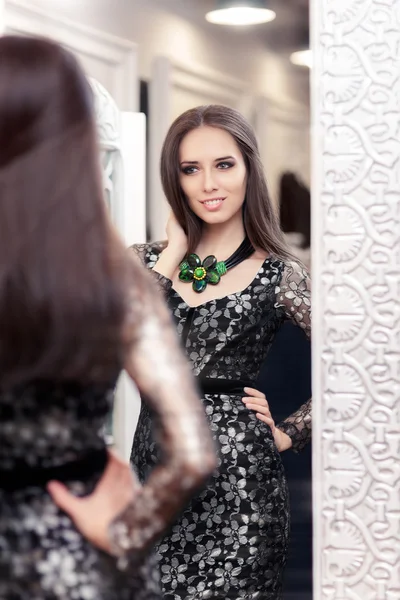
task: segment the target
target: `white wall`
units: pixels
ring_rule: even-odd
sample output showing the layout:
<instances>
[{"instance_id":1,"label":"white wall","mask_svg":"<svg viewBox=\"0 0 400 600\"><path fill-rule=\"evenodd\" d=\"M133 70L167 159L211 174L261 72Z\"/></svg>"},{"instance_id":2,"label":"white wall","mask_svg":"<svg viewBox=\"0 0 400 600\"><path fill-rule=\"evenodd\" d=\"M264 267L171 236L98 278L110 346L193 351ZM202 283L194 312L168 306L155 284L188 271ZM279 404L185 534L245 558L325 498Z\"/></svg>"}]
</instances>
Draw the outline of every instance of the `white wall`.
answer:
<instances>
[{"instance_id":1,"label":"white wall","mask_svg":"<svg viewBox=\"0 0 400 600\"><path fill-rule=\"evenodd\" d=\"M140 78L150 80L154 57L163 55L187 65L198 65L240 80L248 86L250 95L264 97L260 104L262 111L257 115L262 155L273 197L276 201L279 174L288 168L294 170L309 183L309 110L308 73L300 68L291 66L286 57L277 56L268 51L259 39L251 31L211 27L205 22L196 24L165 11L161 0L30 0L31 4L59 14L79 22L138 43L138 68ZM187 92L181 91L173 100L175 107L186 106L188 101Z\"/></svg>"},{"instance_id":2,"label":"white wall","mask_svg":"<svg viewBox=\"0 0 400 600\"><path fill-rule=\"evenodd\" d=\"M205 23L204 28L167 12L161 8L164 3L153 0L29 0L30 4L57 12L72 19L138 43L140 47L139 60L139 70L141 77L150 78L152 58L156 55L167 54L170 58L197 63L221 71L248 82L258 91L279 100L308 102L308 85L300 70L284 66L284 61L266 50L258 39L249 31L242 31L211 28Z\"/></svg>"}]
</instances>

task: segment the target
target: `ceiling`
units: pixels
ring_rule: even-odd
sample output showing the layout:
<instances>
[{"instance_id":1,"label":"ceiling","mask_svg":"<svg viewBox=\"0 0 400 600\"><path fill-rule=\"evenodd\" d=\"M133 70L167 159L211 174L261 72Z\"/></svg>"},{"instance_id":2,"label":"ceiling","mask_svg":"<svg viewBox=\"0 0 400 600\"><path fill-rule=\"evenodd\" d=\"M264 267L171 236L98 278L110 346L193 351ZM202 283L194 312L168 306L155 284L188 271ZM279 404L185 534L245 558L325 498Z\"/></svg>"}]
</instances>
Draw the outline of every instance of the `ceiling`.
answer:
<instances>
[{"instance_id":1,"label":"ceiling","mask_svg":"<svg viewBox=\"0 0 400 600\"><path fill-rule=\"evenodd\" d=\"M204 18L206 13L215 7L215 0L155 0L163 9L174 13L194 22L199 25L215 32L224 29L224 34L239 35L246 35L250 33L260 39L267 49L280 53L284 53L307 47L309 39L309 0L266 0L266 6L274 10L277 15L276 19L269 23L248 28L223 27L210 24Z\"/></svg>"}]
</instances>

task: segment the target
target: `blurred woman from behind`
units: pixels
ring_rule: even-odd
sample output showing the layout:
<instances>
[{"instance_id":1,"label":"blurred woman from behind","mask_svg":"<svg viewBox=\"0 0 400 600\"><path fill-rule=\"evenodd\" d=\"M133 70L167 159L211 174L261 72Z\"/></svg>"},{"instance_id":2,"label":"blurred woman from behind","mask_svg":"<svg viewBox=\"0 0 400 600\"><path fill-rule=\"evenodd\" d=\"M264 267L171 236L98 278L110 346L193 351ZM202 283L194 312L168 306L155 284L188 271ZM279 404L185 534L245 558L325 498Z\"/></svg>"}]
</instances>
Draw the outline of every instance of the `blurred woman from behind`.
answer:
<instances>
[{"instance_id":1,"label":"blurred woman from behind","mask_svg":"<svg viewBox=\"0 0 400 600\"><path fill-rule=\"evenodd\" d=\"M159 599L157 574L147 557L147 551L214 467L213 447L187 364L182 356L168 312L143 269L131 257L111 225L103 197L90 86L73 56L55 43L41 39L7 36L0 38L0 597L4 600L70 600ZM124 367L153 409L165 458L141 488L127 466L107 451L100 432L110 409L115 381ZM100 476L120 487L118 499L98 500L97 509L86 516L95 533L86 541L72 520L54 504L47 490L50 481L57 480L78 496L95 495ZM118 570L118 557L128 556L125 570ZM59 484L50 484L55 494Z\"/></svg>"}]
</instances>

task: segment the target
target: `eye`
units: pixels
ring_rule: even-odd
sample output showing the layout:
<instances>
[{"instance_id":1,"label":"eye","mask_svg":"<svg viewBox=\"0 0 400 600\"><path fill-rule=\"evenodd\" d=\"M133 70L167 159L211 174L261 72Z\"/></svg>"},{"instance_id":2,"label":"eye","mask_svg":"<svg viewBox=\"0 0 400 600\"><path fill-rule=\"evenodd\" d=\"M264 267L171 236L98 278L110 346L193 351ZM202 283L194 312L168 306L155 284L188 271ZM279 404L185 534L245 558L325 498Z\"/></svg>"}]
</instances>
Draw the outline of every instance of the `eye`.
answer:
<instances>
[{"instance_id":1,"label":"eye","mask_svg":"<svg viewBox=\"0 0 400 600\"><path fill-rule=\"evenodd\" d=\"M224 161L217 164L217 168L223 170L228 169L234 166L234 163L228 161Z\"/></svg>"},{"instance_id":2,"label":"eye","mask_svg":"<svg viewBox=\"0 0 400 600\"><path fill-rule=\"evenodd\" d=\"M190 175L196 172L197 171L197 167L193 166L187 166L181 168L181 172L185 174L186 175Z\"/></svg>"}]
</instances>

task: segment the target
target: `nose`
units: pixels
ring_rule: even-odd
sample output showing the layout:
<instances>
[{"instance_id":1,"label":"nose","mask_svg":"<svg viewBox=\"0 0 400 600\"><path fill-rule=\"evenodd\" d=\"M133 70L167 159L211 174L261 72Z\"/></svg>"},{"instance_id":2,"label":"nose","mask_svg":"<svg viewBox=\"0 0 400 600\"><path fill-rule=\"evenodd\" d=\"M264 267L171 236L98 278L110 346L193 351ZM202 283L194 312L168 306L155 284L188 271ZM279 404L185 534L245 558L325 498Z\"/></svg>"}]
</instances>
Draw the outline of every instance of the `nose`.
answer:
<instances>
[{"instance_id":1,"label":"nose","mask_svg":"<svg viewBox=\"0 0 400 600\"><path fill-rule=\"evenodd\" d=\"M205 169L204 171L203 188L205 193L209 193L214 191L219 188L218 187L218 186L214 178L213 178L211 169Z\"/></svg>"}]
</instances>

